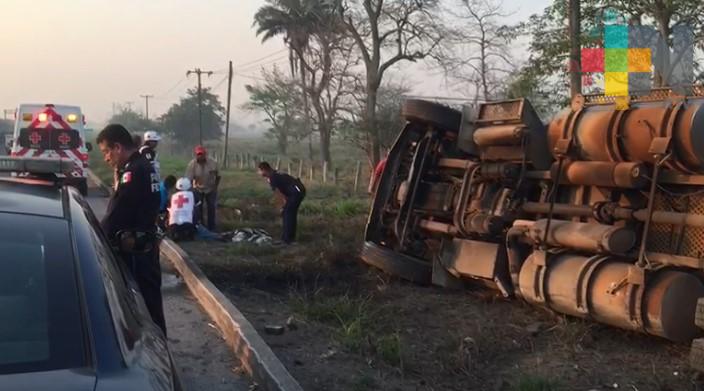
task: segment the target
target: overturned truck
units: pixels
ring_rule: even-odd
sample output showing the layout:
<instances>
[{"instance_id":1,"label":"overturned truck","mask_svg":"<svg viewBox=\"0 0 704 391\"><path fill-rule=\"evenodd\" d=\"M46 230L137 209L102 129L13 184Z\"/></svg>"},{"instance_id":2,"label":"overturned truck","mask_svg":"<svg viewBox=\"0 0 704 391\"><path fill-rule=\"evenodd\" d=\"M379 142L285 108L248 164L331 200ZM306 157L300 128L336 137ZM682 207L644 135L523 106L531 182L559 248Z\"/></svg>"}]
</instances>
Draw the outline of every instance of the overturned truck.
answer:
<instances>
[{"instance_id":1,"label":"overturned truck","mask_svg":"<svg viewBox=\"0 0 704 391\"><path fill-rule=\"evenodd\" d=\"M402 110L407 122L391 151L370 214L362 256L365 262L409 281L459 287L474 282L560 313L679 341L693 340L702 332L694 323L698 300L704 292L704 89L694 89L691 96L679 96L668 90L655 90L646 95L632 96L628 110L617 110L613 98L601 95L577 96L570 107L558 115L546 126L526 99L484 103L477 108L458 111L438 104L416 100L406 101Z\"/></svg>"}]
</instances>

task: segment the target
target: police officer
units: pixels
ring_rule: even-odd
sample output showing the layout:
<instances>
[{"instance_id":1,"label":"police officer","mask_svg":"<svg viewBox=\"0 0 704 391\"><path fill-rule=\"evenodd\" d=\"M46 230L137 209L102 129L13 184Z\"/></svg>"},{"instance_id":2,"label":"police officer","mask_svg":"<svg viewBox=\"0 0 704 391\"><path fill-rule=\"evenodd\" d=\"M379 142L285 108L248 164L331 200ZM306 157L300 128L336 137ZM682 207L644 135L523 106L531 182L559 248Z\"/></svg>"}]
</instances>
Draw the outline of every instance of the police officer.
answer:
<instances>
[{"instance_id":1,"label":"police officer","mask_svg":"<svg viewBox=\"0 0 704 391\"><path fill-rule=\"evenodd\" d=\"M272 189L276 194L284 199L284 205L282 209L283 228L282 231L282 241L286 244L292 244L296 236L297 216L298 210L306 194L306 189L300 180L289 175L280 173L274 170L268 162L261 162L258 167L259 175L267 179Z\"/></svg>"},{"instance_id":2,"label":"police officer","mask_svg":"<svg viewBox=\"0 0 704 391\"><path fill-rule=\"evenodd\" d=\"M156 148L157 150L158 143L161 139L160 135L155 131L146 131L143 136L144 143L139 149L139 153L141 154L151 163L158 178L160 178L160 162L159 164Z\"/></svg>"},{"instance_id":3,"label":"police officer","mask_svg":"<svg viewBox=\"0 0 704 391\"><path fill-rule=\"evenodd\" d=\"M117 173L117 182L115 191L109 201L107 212L101 223L102 228L132 274L140 289L152 318L157 325L166 333L161 292L161 275L156 224L160 201L159 181L150 163L138 151L128 131L122 125L112 124L102 130L96 140L104 159Z\"/></svg>"}]
</instances>

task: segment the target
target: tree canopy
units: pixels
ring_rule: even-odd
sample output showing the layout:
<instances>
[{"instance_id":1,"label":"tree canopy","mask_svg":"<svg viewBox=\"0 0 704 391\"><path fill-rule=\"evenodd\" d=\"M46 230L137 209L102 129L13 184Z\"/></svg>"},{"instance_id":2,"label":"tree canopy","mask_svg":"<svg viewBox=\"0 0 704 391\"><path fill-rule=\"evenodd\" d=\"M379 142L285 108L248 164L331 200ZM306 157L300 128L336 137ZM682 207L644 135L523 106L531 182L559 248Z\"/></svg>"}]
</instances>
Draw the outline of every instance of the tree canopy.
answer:
<instances>
[{"instance_id":1,"label":"tree canopy","mask_svg":"<svg viewBox=\"0 0 704 391\"><path fill-rule=\"evenodd\" d=\"M175 143L183 147L189 147L199 143L199 116L198 93L197 88L188 89L186 97L182 97L179 103L175 104L163 115L159 119L162 124L165 133L171 136ZM225 110L221 103L216 95L212 94L209 88L204 88L202 91L202 105L203 141L220 139L223 135L222 128L224 121L223 119Z\"/></svg>"}]
</instances>

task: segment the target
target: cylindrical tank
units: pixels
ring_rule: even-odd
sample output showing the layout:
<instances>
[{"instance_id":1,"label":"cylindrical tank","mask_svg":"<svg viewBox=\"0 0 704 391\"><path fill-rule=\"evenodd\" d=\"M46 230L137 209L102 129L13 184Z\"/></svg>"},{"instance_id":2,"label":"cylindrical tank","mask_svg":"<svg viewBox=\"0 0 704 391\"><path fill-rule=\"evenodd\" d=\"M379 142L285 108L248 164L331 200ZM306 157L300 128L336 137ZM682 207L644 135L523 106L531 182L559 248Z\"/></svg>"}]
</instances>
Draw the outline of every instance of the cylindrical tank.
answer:
<instances>
[{"instance_id":1,"label":"cylindrical tank","mask_svg":"<svg viewBox=\"0 0 704 391\"><path fill-rule=\"evenodd\" d=\"M547 238L547 245L565 247L576 250L599 253L603 252L623 254L632 249L636 243L636 234L631 229L620 226L604 225L596 223L584 223L554 219L550 220L550 232L545 236L545 231L548 225L548 219L542 219L535 222L528 231L528 235L534 243L541 243Z\"/></svg>"},{"instance_id":2,"label":"cylindrical tank","mask_svg":"<svg viewBox=\"0 0 704 391\"><path fill-rule=\"evenodd\" d=\"M548 131L551 151L560 138L573 138L575 147L573 159L592 161L625 162L653 162L653 157L649 150L652 140L657 137L671 137L674 154L667 164L669 168L691 173L704 173L704 99L696 97L686 99L671 99L632 103L628 110L616 110L614 105L589 105L576 112L569 109L558 114L549 124Z\"/></svg>"},{"instance_id":3,"label":"cylindrical tank","mask_svg":"<svg viewBox=\"0 0 704 391\"><path fill-rule=\"evenodd\" d=\"M649 170L643 163L623 162L619 163L611 162L574 161L563 164L561 184L566 184L623 188L643 188L648 184ZM557 179L558 163L554 163L551 169L552 177Z\"/></svg>"},{"instance_id":4,"label":"cylindrical tank","mask_svg":"<svg viewBox=\"0 0 704 391\"><path fill-rule=\"evenodd\" d=\"M588 257L569 253L555 254L545 262L543 257L534 253L525 260L519 275L519 290L523 298L530 303L542 305L561 313L583 318L590 318L600 322L621 328L645 332L675 341L689 341L702 333L695 324L694 319L697 299L704 296L704 285L701 280L692 274L670 270L664 270L647 274L643 285L634 285L629 282L636 265L611 257Z\"/></svg>"}]
</instances>

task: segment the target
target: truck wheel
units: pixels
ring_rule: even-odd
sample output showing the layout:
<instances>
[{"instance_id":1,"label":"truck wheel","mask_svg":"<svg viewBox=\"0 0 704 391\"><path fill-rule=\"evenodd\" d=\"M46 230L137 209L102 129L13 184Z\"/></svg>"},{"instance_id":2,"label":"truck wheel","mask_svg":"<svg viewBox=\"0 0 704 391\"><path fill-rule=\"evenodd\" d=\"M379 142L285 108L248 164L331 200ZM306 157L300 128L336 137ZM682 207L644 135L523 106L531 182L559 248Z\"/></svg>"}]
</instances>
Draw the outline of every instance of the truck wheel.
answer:
<instances>
[{"instance_id":1,"label":"truck wheel","mask_svg":"<svg viewBox=\"0 0 704 391\"><path fill-rule=\"evenodd\" d=\"M389 274L409 281L421 284L430 284L432 279L432 264L409 256L397 253L389 249L372 242L366 241L363 247L361 255L362 260L369 265L376 267Z\"/></svg>"},{"instance_id":2,"label":"truck wheel","mask_svg":"<svg viewBox=\"0 0 704 391\"><path fill-rule=\"evenodd\" d=\"M443 130L454 132L459 132L463 114L459 111L437 103L421 100L412 99L404 101L402 108L402 116L410 122L416 121L425 123Z\"/></svg>"}]
</instances>

